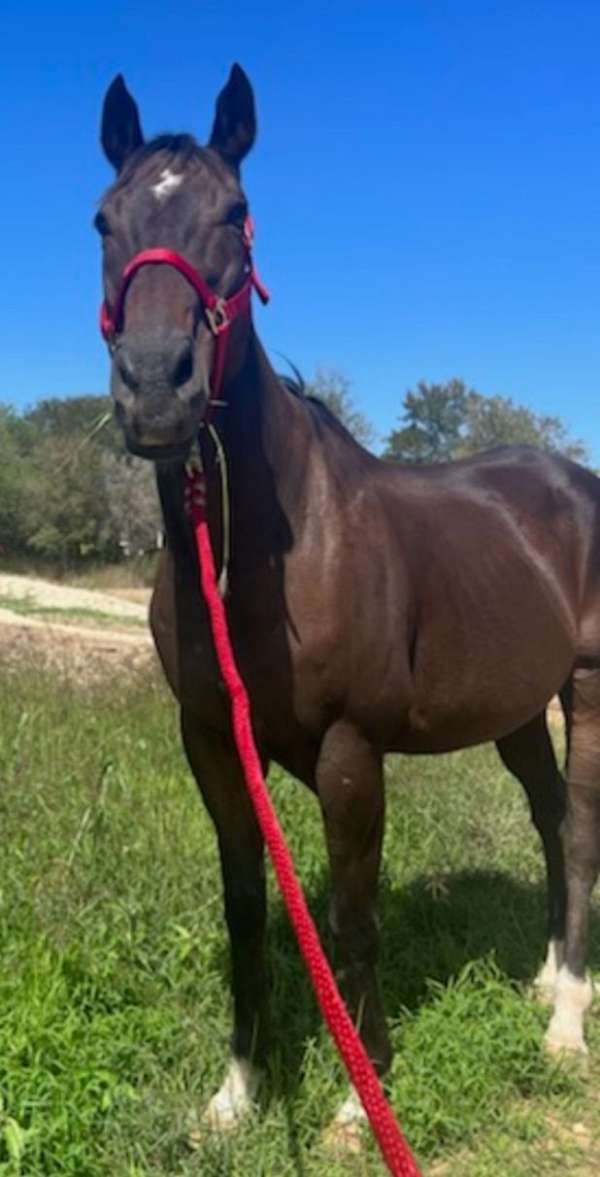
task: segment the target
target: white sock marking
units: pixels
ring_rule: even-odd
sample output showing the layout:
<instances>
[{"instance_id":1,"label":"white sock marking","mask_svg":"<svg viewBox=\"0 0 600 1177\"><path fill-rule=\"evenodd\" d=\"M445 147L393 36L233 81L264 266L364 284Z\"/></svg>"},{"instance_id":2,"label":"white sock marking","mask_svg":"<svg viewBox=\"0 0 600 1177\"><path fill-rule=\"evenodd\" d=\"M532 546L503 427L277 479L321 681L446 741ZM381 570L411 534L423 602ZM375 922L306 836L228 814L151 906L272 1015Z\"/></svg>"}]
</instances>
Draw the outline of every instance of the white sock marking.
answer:
<instances>
[{"instance_id":1,"label":"white sock marking","mask_svg":"<svg viewBox=\"0 0 600 1177\"><path fill-rule=\"evenodd\" d=\"M559 971L563 965L564 955L564 940L551 939L548 944L547 954L545 962L538 973L533 983L540 996L549 999L554 997L554 991Z\"/></svg>"},{"instance_id":2,"label":"white sock marking","mask_svg":"<svg viewBox=\"0 0 600 1177\"><path fill-rule=\"evenodd\" d=\"M584 979L575 977L565 964L558 971L555 987L555 1002L554 1011L546 1037L547 1046L551 1052L566 1050L588 1054L583 1031L584 1016L593 1001L593 984L588 974Z\"/></svg>"}]
</instances>

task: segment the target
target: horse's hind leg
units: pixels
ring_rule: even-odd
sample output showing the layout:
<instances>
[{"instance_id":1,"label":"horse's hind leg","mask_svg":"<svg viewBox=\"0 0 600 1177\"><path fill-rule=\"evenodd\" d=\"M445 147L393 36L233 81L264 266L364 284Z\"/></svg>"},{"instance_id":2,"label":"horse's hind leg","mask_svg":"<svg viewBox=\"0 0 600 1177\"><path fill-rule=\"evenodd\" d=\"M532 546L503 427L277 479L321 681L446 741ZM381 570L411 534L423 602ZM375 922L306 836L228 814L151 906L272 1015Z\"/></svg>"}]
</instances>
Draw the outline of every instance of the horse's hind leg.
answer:
<instances>
[{"instance_id":1,"label":"horse's hind leg","mask_svg":"<svg viewBox=\"0 0 600 1177\"><path fill-rule=\"evenodd\" d=\"M567 886L567 910L564 961L557 976L554 1012L547 1035L547 1046L554 1051L564 1049L586 1052L583 1030L584 1015L592 1000L593 993L591 980L586 972L586 960L590 898L600 867L600 670L576 670L573 675L568 698L569 742L567 773L567 811L564 836Z\"/></svg>"},{"instance_id":2,"label":"horse's hind leg","mask_svg":"<svg viewBox=\"0 0 600 1177\"><path fill-rule=\"evenodd\" d=\"M558 973L563 961L566 910L566 881L562 834L562 825L565 813L565 786L557 764L544 713L520 729L497 742L498 751L505 765L522 784L528 796L532 819L541 837L546 864L548 889L548 948L546 960L534 983L544 1001L551 1001Z\"/></svg>"},{"instance_id":3,"label":"horse's hind leg","mask_svg":"<svg viewBox=\"0 0 600 1177\"><path fill-rule=\"evenodd\" d=\"M377 1070L382 1074L389 1067L391 1049L376 976L379 935L375 908L384 822L384 803L382 759L351 724L340 722L330 728L322 743L316 773L316 783L323 814L332 880L330 923L336 943L340 985L351 1016L357 1025L366 1048ZM365 1115L353 1091L340 1110L326 1138L328 1144L353 1149L359 1144L358 1126Z\"/></svg>"},{"instance_id":4,"label":"horse's hind leg","mask_svg":"<svg viewBox=\"0 0 600 1177\"><path fill-rule=\"evenodd\" d=\"M259 1084L266 1041L267 988L264 955L266 904L263 841L244 783L238 758L230 741L219 733L208 731L198 725L193 714L183 709L181 715L182 736L189 763L217 832L223 878L225 913L230 938L234 1008L234 1029L232 1039L232 1058L224 1082L206 1108L205 1121L214 1130L225 1131L235 1127L252 1108Z\"/></svg>"}]
</instances>

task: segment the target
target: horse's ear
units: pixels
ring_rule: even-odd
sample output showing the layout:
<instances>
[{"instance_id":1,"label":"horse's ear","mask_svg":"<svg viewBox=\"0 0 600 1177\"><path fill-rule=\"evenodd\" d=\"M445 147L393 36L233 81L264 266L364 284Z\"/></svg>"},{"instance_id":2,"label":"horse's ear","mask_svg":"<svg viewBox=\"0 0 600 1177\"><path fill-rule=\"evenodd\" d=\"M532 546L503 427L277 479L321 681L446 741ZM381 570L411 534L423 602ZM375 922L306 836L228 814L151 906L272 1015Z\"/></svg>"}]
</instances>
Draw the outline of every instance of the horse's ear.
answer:
<instances>
[{"instance_id":1,"label":"horse's ear","mask_svg":"<svg viewBox=\"0 0 600 1177\"><path fill-rule=\"evenodd\" d=\"M101 142L106 156L118 173L127 159L144 141L137 105L127 89L122 75L118 74L109 87L104 98L101 126Z\"/></svg>"},{"instance_id":2,"label":"horse's ear","mask_svg":"<svg viewBox=\"0 0 600 1177\"><path fill-rule=\"evenodd\" d=\"M256 122L254 94L247 76L238 64L234 64L227 82L217 100L215 118L209 143L227 162L237 168L254 143L256 132Z\"/></svg>"}]
</instances>

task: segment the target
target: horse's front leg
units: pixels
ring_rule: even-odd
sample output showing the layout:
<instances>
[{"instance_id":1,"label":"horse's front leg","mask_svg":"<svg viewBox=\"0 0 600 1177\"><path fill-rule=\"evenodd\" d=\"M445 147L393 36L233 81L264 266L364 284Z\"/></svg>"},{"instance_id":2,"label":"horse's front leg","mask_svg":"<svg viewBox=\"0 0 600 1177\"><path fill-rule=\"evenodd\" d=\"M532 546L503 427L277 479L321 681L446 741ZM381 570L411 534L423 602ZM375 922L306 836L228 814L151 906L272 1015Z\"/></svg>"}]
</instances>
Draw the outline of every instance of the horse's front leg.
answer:
<instances>
[{"instance_id":1,"label":"horse's front leg","mask_svg":"<svg viewBox=\"0 0 600 1177\"><path fill-rule=\"evenodd\" d=\"M266 902L263 842L244 784L238 758L231 740L220 733L200 727L192 711L181 710L181 727L184 745L189 763L217 832L222 870L225 913L230 939L234 1009L234 1024L230 1065L222 1085L207 1106L204 1119L215 1130L225 1131L234 1128L252 1108L259 1087L267 1033L267 986L264 953Z\"/></svg>"},{"instance_id":2,"label":"horse's front leg","mask_svg":"<svg viewBox=\"0 0 600 1177\"><path fill-rule=\"evenodd\" d=\"M346 1003L373 1063L381 1075L387 1070L391 1059L391 1048L376 975L379 940L376 900L384 824L384 799L382 759L353 725L341 721L329 729L323 741L317 766L316 782L323 815L332 879L330 922L336 943L339 982ZM351 1091L326 1135L326 1142L334 1146L354 1150L360 1147L360 1129L365 1115L355 1093Z\"/></svg>"}]
</instances>

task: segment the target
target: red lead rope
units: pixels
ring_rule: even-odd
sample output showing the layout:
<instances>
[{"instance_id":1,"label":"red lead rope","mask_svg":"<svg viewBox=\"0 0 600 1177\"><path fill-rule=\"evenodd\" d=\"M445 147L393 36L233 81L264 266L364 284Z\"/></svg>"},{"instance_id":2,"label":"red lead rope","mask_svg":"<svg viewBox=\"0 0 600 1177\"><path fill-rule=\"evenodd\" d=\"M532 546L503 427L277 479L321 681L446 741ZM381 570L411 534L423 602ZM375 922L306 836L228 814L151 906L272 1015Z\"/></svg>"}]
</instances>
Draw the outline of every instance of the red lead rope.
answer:
<instances>
[{"instance_id":1,"label":"red lead rope","mask_svg":"<svg viewBox=\"0 0 600 1177\"><path fill-rule=\"evenodd\" d=\"M324 1018L363 1105L389 1171L396 1177L420 1177L419 1171L387 1101L376 1073L339 993L332 971L326 958L294 869L292 858L265 783L252 731L249 698L237 668L229 636L225 609L217 588L215 567L204 506L205 489L203 472L194 469L188 472L187 499L195 532L202 590L209 610L213 638L220 667L231 701L233 732L246 783L272 862L279 886Z\"/></svg>"}]
</instances>

